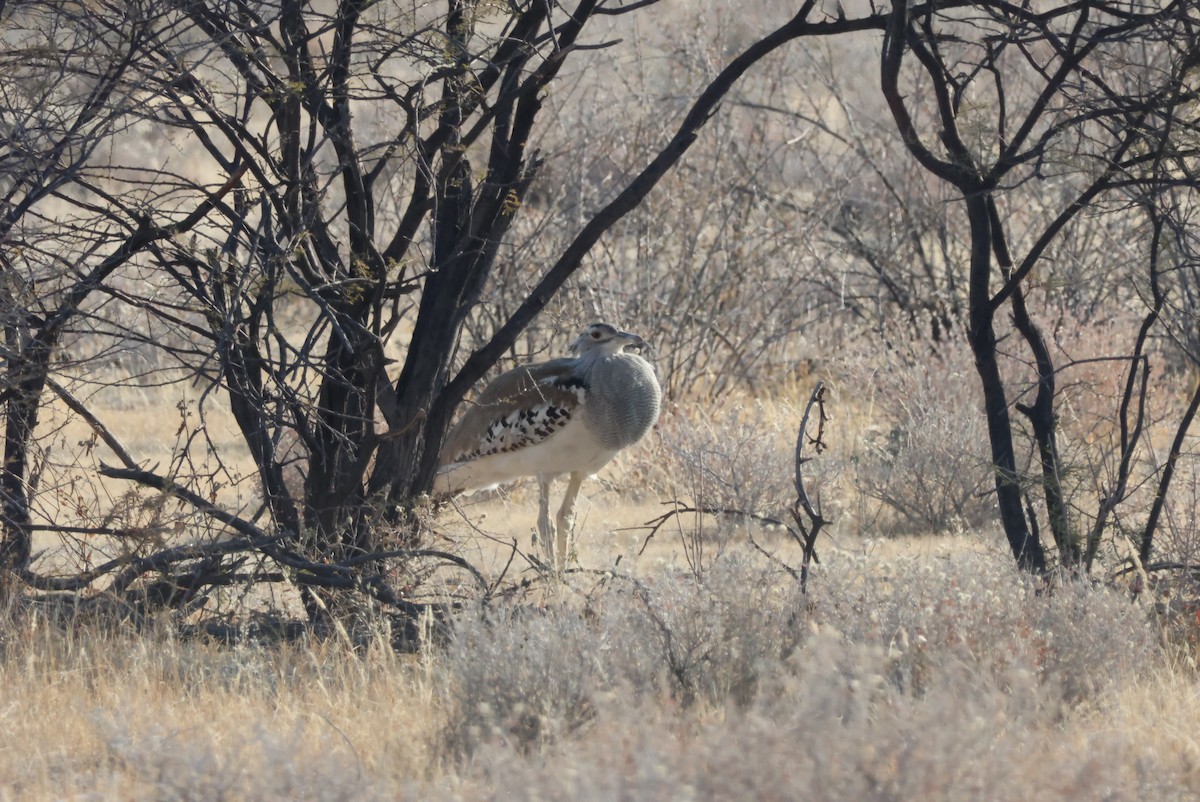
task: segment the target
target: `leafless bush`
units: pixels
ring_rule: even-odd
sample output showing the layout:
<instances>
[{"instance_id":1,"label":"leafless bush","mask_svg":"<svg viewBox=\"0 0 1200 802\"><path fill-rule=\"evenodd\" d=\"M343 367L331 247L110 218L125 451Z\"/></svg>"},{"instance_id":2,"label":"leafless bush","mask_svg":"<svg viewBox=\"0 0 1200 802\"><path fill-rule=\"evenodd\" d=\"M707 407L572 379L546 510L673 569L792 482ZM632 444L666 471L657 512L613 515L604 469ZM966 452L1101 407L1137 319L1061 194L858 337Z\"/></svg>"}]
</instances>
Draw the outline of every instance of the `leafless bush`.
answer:
<instances>
[{"instance_id":1,"label":"leafless bush","mask_svg":"<svg viewBox=\"0 0 1200 802\"><path fill-rule=\"evenodd\" d=\"M995 515L988 474L987 436L976 385L965 349L946 347L935 358L919 361L904 361L871 370L853 365L847 382L863 392L849 394L868 406L865 412L874 423L863 438L855 458L854 478L859 492L883 505L895 515L890 531L897 533L938 533L982 526Z\"/></svg>"},{"instance_id":2,"label":"leafless bush","mask_svg":"<svg viewBox=\"0 0 1200 802\"><path fill-rule=\"evenodd\" d=\"M958 558L923 563L914 559L896 559L881 572L868 556L859 557L856 565L841 566L838 582L821 579L822 596L814 602L813 619L819 626L832 628L853 643L885 644L896 659L896 679L917 693L930 682L930 670L961 662L979 673L996 678L1015 667L1034 672L1039 682L1051 685L1063 700L1074 702L1110 686L1113 677L1155 660L1157 641L1146 607L1131 604L1127 594L1070 581L1048 591L1040 582L1022 576L998 555L967 553ZM845 574L861 576L859 581L850 580Z\"/></svg>"},{"instance_id":3,"label":"leafless bush","mask_svg":"<svg viewBox=\"0 0 1200 802\"><path fill-rule=\"evenodd\" d=\"M587 738L569 743L552 761L516 762L499 752L488 755L486 778L473 787L472 799L501 799L522 795L583 800L685 798L699 800L803 797L810 800L885 799L1019 801L1025 799L1070 800L1099 797L1130 802L1145 798L1184 800L1195 786L1186 775L1163 766L1152 748L1126 733L1112 732L1088 739L1086 757L1059 752L1066 744L1055 744L1059 709L1031 684L1030 673L1016 669L995 680L982 679L961 668L947 667L936 687L919 697L900 695L884 681L890 664L886 653L821 636L795 655L794 674L771 696L746 713L691 727L668 715L611 706ZM1048 750L1062 759L1047 759Z\"/></svg>"},{"instance_id":4,"label":"leafless bush","mask_svg":"<svg viewBox=\"0 0 1200 802\"><path fill-rule=\"evenodd\" d=\"M649 704L664 693L686 705L698 702L720 704L730 697L745 703L753 698L761 673L786 656L800 637L797 627L798 589L782 582L779 571L735 560L720 561L699 582L691 575L665 575L641 583L614 577L581 608L573 604L557 604L541 610L507 609L465 620L457 628L447 659L447 745L453 754L468 753L484 743L502 743L522 751L558 741L590 722L605 699L620 698L634 705Z\"/></svg>"},{"instance_id":5,"label":"leafless bush","mask_svg":"<svg viewBox=\"0 0 1200 802\"><path fill-rule=\"evenodd\" d=\"M772 566L750 559L721 559L703 577L666 575L636 583L614 578L592 592L583 608L563 602L534 612L502 610L461 623L447 658L447 747L459 755L487 746L529 750L572 739L588 740L614 707L644 710L664 693L682 704L769 710L802 687L861 687L861 716L873 715L883 699L947 699L969 685L1020 698L999 702L1006 711L1023 706L1035 717L1041 705L1075 704L1112 690L1114 678L1156 661L1157 640L1146 611L1121 594L1073 583L1048 593L998 556L969 555L934 565L899 559L881 576L869 559L843 561L837 569L824 572L806 598ZM813 705L850 704L841 693L823 697L819 691ZM828 644L813 646L810 635L823 632ZM830 643L839 643L840 658L826 653Z\"/></svg>"},{"instance_id":6,"label":"leafless bush","mask_svg":"<svg viewBox=\"0 0 1200 802\"><path fill-rule=\"evenodd\" d=\"M1162 529L1159 535L1159 549L1162 560L1179 563L1184 566L1200 566L1200 456L1193 451L1186 454L1180 461L1179 467L1181 483L1166 507Z\"/></svg>"},{"instance_id":7,"label":"leafless bush","mask_svg":"<svg viewBox=\"0 0 1200 802\"><path fill-rule=\"evenodd\" d=\"M705 407L673 415L660 426L664 472L670 483L662 491L691 499L697 506L720 507L752 513L772 514L787 506L795 494L793 481L795 433L786 427L799 423L789 415L770 410L761 402Z\"/></svg>"},{"instance_id":8,"label":"leafless bush","mask_svg":"<svg viewBox=\"0 0 1200 802\"><path fill-rule=\"evenodd\" d=\"M661 538L677 536L685 560L697 576L721 558L734 538L756 538L781 527L795 498L795 428L800 419L786 404L758 401L743 404L730 403L676 412L660 420L659 431L662 446L654 455L657 464L645 474L652 476L659 496L674 501L674 520L659 519L647 523L649 536Z\"/></svg>"},{"instance_id":9,"label":"leafless bush","mask_svg":"<svg viewBox=\"0 0 1200 802\"><path fill-rule=\"evenodd\" d=\"M1071 748L1058 741L1064 711L1112 697L1132 673L1161 665L1155 632L1144 606L1131 604L1128 596L1077 582L1046 592L999 554L962 554L931 565L903 559L881 567L877 559L839 555L802 600L748 562L724 561L702 581L659 576L634 590L615 579L592 593L584 611L564 603L532 615L468 622L447 661L452 746L471 749L480 784L469 798L500 798L515 792L582 799L657 798L666 786L698 799L787 797L800 788L815 799L871 798L883 788L894 797L1020 799L1049 781L1058 790L1052 799L1073 799L1102 787L1124 788L1119 798L1182 787L1173 775L1133 770L1126 738L1094 745L1109 761L1042 760L1048 750ZM526 716L539 711L548 718L537 732L556 732L553 767L537 757L513 757L514 746L528 749ZM674 705L686 684L696 692L692 707ZM722 710L720 716L691 718L688 710ZM1148 748L1137 759L1154 761Z\"/></svg>"}]
</instances>

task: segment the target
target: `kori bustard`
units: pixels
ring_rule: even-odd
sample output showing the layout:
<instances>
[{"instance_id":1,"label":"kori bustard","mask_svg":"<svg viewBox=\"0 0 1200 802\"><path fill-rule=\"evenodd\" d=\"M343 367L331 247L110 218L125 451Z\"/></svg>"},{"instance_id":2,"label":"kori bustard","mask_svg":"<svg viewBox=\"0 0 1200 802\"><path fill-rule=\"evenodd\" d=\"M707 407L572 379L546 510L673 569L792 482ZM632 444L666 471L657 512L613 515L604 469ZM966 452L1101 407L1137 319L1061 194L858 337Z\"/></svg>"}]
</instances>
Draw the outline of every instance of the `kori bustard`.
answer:
<instances>
[{"instance_id":1,"label":"kori bustard","mask_svg":"<svg viewBox=\"0 0 1200 802\"><path fill-rule=\"evenodd\" d=\"M644 339L603 322L587 326L571 346L574 356L518 367L501 375L488 385L450 431L442 452L434 492L442 496L491 487L523 476L536 476L540 486L538 537L553 567L565 568L579 490L584 479L600 470L622 449L634 444L648 432L659 416L661 391L652 366L640 354L625 350L645 348ZM551 481L560 474L570 474L566 491L555 522L551 523L549 495Z\"/></svg>"}]
</instances>

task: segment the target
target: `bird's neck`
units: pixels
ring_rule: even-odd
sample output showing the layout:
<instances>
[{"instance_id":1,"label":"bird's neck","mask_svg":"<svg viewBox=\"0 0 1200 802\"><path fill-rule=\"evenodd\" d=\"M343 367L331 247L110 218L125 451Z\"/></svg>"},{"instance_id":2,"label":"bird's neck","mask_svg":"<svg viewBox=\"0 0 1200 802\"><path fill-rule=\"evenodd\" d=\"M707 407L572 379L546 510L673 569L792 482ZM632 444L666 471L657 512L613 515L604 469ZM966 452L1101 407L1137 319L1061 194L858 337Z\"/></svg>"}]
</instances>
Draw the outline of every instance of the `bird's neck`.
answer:
<instances>
[{"instance_id":1,"label":"bird's neck","mask_svg":"<svg viewBox=\"0 0 1200 802\"><path fill-rule=\"evenodd\" d=\"M587 351L580 356L574 373L585 380L589 379L598 369L602 370L603 366L611 364L617 360L623 360L638 357L634 355L621 352L608 352L601 350Z\"/></svg>"}]
</instances>

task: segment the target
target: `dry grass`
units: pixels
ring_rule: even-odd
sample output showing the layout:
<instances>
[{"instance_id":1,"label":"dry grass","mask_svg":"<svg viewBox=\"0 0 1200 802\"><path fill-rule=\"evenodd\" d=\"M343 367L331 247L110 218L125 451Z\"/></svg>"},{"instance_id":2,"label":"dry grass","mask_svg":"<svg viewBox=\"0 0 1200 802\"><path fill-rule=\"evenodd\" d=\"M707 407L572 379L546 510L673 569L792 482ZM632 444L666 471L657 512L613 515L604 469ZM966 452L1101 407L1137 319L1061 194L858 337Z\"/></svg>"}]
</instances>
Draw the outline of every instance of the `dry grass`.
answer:
<instances>
[{"instance_id":1,"label":"dry grass","mask_svg":"<svg viewBox=\"0 0 1200 802\"><path fill-rule=\"evenodd\" d=\"M675 409L652 438L584 486L576 541L578 566L560 585L540 581L525 556L536 517L536 486L526 482L442 514L435 525L441 539L490 578L531 579L532 589L461 613L449 640L410 657L394 654L382 632L353 648L336 639L285 643L269 639L235 645L179 637L175 619L115 628L16 606L5 614L0 641L0 720L8 737L0 754L0 799L328 800L417 799L729 799L748 798L985 800L1190 799L1200 793L1194 630L1160 633L1149 606L1104 586L1063 585L1050 594L1014 569L1000 535L981 526L917 537L895 537L857 490L854 466L870 428L890 419L853 397L839 406L836 384L828 452L810 466L810 480L837 522L824 543L806 596L780 564L798 565L798 547L783 532L732 517L678 516L649 538L643 524L664 512L663 500L715 502L773 516L788 502L794 426L807 388L788 388L789 401L730 397L726 410ZM145 451L170 452L177 416L146 421L147 410L106 406L100 398L94 409ZM66 445L87 433L68 428L59 434ZM913 466L937 459L932 453L911 456Z\"/></svg>"},{"instance_id":2,"label":"dry grass","mask_svg":"<svg viewBox=\"0 0 1200 802\"><path fill-rule=\"evenodd\" d=\"M6 748L0 753L0 799L582 799L740 798L887 799L1184 799L1200 791L1193 723L1200 694L1185 659L1165 653L1145 608L1108 589L1069 586L1047 595L1013 571L1006 556L981 543L942 540L911 557L896 540L829 551L807 597L775 566L743 548L731 548L699 581L667 559L630 573L575 574L553 594L464 614L448 646L398 658L381 638L355 652L334 641L232 647L174 637L168 621L141 633L76 626L52 627L31 611L10 611L0 656Z\"/></svg>"},{"instance_id":3,"label":"dry grass","mask_svg":"<svg viewBox=\"0 0 1200 802\"><path fill-rule=\"evenodd\" d=\"M342 777L373 783L419 778L430 772L429 743L437 721L436 707L421 699L429 680L420 678L418 665L402 662L382 648L357 656L320 644L231 649L198 642L184 643L163 632L112 634L90 628L66 631L48 629L34 616L18 616L8 625L0 671L7 700L1 715L9 737L0 758L5 799L173 799L342 798Z\"/></svg>"},{"instance_id":4,"label":"dry grass","mask_svg":"<svg viewBox=\"0 0 1200 802\"><path fill-rule=\"evenodd\" d=\"M0 799L328 800L353 799L697 799L765 798L858 799L1188 799L1200 791L1193 723L1199 705L1192 645L1165 647L1147 606L1104 587L1066 585L1049 594L1015 571L996 532L884 538L858 523L833 529L805 596L779 563L798 564L799 552L785 533L742 521L679 516L651 538L639 526L662 512L662 500L703 487L768 514L782 492L769 481L730 489L731 472L774 477L789 464L793 405L766 402L698 421L683 414L664 423L662 433L585 486L577 539L579 567L559 586L536 581L531 591L461 614L449 642L408 657L394 654L382 633L353 649L337 639L230 645L180 637L170 617L136 631L70 619L53 624L45 611L16 607L7 612L0 648L0 719L8 736L0 757ZM439 518L440 535L488 576L536 577L524 556L534 524L536 487L521 484ZM827 495L846 494L853 448L835 447L811 467ZM861 419L835 421L834 436L848 440Z\"/></svg>"},{"instance_id":5,"label":"dry grass","mask_svg":"<svg viewBox=\"0 0 1200 802\"><path fill-rule=\"evenodd\" d=\"M832 529L805 595L779 563L798 564L797 548L783 532L738 521L679 516L648 540L644 523L662 511L660 500L702 489L769 515L774 485L730 485L739 473L774 478L787 468L795 408L778 401L739 411L677 414L643 450L627 455L584 489L577 543L578 568L559 586L539 581L523 555L535 522L535 486L522 484L439 517L439 534L488 576L534 579L532 589L462 613L448 643L398 657L382 633L353 648L336 639L234 645L180 637L172 619L116 629L18 606L7 611L0 641L0 722L8 738L0 754L0 800L382 800L552 798L579 800L806 798L813 800L1076 800L1086 798L1187 800L1200 792L1194 721L1200 707L1193 650L1185 638L1167 648L1148 607L1106 587L1065 584L1050 594L1014 569L999 534L983 530L921 537L873 537L862 521ZM852 494L845 465L854 449L837 446L810 467L828 496ZM837 423L852 434L860 420Z\"/></svg>"}]
</instances>

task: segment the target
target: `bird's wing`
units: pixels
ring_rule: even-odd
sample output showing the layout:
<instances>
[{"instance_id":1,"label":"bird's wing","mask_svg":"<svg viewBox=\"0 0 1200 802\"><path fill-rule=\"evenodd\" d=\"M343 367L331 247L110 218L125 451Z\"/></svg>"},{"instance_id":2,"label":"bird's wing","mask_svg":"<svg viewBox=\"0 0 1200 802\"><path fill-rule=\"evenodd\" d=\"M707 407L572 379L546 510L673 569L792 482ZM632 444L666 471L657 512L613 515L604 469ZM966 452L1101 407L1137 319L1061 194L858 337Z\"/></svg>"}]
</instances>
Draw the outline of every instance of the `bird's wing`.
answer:
<instances>
[{"instance_id":1,"label":"bird's wing","mask_svg":"<svg viewBox=\"0 0 1200 802\"><path fill-rule=\"evenodd\" d=\"M489 384L451 430L442 451L440 462L442 466L465 462L497 453L511 452L541 442L562 428L578 412L586 386L571 373L576 360L565 358L538 364L518 367L501 375Z\"/></svg>"}]
</instances>

